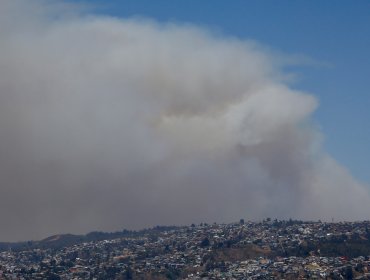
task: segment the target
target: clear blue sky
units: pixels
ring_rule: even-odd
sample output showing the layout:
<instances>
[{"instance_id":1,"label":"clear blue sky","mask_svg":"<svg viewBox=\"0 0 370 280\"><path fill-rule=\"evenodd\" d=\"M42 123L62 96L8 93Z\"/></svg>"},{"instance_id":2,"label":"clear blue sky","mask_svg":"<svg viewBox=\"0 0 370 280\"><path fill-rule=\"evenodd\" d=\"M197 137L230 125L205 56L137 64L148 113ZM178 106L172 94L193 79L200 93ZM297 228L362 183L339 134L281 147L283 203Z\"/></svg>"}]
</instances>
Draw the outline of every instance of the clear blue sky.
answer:
<instances>
[{"instance_id":1,"label":"clear blue sky","mask_svg":"<svg viewBox=\"0 0 370 280\"><path fill-rule=\"evenodd\" d=\"M349 169L354 176L370 185L370 105L370 1L366 0L326 0L295 1L257 0L234 0L230 1L198 0L94 0L88 1L70 0L70 2L83 2L96 5L96 13L122 17L143 16L163 22L191 23L215 30L229 36L234 36L244 39L252 39L282 53L304 55L323 63L323 65L299 66L294 69L300 78L293 87L315 94L320 102L320 106L314 116L325 137L324 147L332 156Z\"/></svg>"}]
</instances>

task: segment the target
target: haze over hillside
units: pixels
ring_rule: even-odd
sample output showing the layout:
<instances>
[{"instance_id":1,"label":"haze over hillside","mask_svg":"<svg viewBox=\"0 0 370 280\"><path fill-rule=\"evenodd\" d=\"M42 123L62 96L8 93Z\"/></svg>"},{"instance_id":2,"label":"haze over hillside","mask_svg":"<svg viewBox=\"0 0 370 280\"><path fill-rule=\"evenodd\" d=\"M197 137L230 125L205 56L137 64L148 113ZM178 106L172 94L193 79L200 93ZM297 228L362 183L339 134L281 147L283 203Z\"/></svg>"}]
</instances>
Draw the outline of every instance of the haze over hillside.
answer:
<instances>
[{"instance_id":1,"label":"haze over hillside","mask_svg":"<svg viewBox=\"0 0 370 280\"><path fill-rule=\"evenodd\" d=\"M288 76L277 61L282 61L257 43L213 34L196 26L169 23L161 24L145 19L120 19L81 13L75 7L56 1L2 0L0 6L0 212L2 241L36 239L63 232L83 233L93 230L111 231L126 228L141 228L158 224L185 224L204 222L229 222L243 217L258 219L265 217L332 220L370 219L370 197L367 187L355 180L346 169L323 150L321 133L311 119L319 101L311 94L290 87Z\"/></svg>"}]
</instances>

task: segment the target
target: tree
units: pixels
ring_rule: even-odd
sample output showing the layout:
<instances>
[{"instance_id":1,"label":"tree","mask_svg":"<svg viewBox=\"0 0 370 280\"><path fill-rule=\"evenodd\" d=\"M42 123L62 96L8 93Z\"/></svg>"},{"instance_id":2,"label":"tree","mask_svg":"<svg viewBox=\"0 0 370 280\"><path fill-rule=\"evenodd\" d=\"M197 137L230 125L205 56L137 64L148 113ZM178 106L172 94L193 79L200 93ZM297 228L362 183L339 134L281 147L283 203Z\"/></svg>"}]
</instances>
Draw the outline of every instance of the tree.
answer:
<instances>
[{"instance_id":1,"label":"tree","mask_svg":"<svg viewBox=\"0 0 370 280\"><path fill-rule=\"evenodd\" d=\"M210 244L210 239L209 241L208 237L205 237L202 241L200 245L202 247L208 247Z\"/></svg>"},{"instance_id":2,"label":"tree","mask_svg":"<svg viewBox=\"0 0 370 280\"><path fill-rule=\"evenodd\" d=\"M352 268L351 266L347 266L345 272L345 279L352 280L353 278L353 273Z\"/></svg>"},{"instance_id":3,"label":"tree","mask_svg":"<svg viewBox=\"0 0 370 280\"><path fill-rule=\"evenodd\" d=\"M61 279L60 276L54 273L50 273L49 276L48 274L46 279L49 280L60 280Z\"/></svg>"},{"instance_id":4,"label":"tree","mask_svg":"<svg viewBox=\"0 0 370 280\"><path fill-rule=\"evenodd\" d=\"M132 270L130 266L128 266L124 273L123 278L127 280L133 279L133 275Z\"/></svg>"}]
</instances>

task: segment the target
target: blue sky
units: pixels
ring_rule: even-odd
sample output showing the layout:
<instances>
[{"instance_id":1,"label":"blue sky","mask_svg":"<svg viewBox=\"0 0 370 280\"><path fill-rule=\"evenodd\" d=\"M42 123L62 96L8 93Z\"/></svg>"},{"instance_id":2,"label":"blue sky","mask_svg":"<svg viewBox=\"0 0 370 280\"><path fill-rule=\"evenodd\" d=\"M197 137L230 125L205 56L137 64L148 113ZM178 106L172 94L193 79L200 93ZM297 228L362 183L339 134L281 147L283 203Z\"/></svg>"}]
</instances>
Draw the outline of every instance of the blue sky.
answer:
<instances>
[{"instance_id":1,"label":"blue sky","mask_svg":"<svg viewBox=\"0 0 370 280\"><path fill-rule=\"evenodd\" d=\"M355 1L276 1L258 0L248 1L236 0L232 1L192 0L183 1L169 0L92 0L87 3L94 5L96 13L120 17L143 16L162 22L190 23L202 26L228 36L255 40L279 52L290 55L302 55L312 58L318 64L295 66L291 70L299 76L292 87L312 93L320 100L320 106L314 116L315 120L325 136L324 144L327 151L342 164L347 167L356 178L370 184L370 169L369 165L370 151L368 147L370 140L370 113L368 109L370 102L370 1L359 0ZM88 1L73 0L78 3Z\"/></svg>"}]
</instances>

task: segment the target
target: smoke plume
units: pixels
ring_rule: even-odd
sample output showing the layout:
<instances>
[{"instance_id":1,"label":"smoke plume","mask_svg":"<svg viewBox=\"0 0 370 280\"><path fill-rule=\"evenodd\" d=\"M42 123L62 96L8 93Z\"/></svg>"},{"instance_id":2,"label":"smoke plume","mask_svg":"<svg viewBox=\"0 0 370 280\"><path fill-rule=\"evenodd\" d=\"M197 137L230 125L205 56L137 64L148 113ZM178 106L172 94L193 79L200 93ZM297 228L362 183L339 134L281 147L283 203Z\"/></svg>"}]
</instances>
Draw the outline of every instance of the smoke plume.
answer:
<instances>
[{"instance_id":1,"label":"smoke plume","mask_svg":"<svg viewBox=\"0 0 370 280\"><path fill-rule=\"evenodd\" d=\"M370 197L367 187L356 181L347 171L322 149L320 132L310 119L319 102L314 96L292 89L272 57L256 43L215 35L193 25L163 24L141 19L118 19L82 13L72 13L69 6L48 1L2 0L0 6L0 240L36 239L63 232L83 233L93 230L118 230L124 228L139 228L161 224L184 224L204 222L228 222L240 219L287 218L337 220L370 219Z\"/></svg>"}]
</instances>

